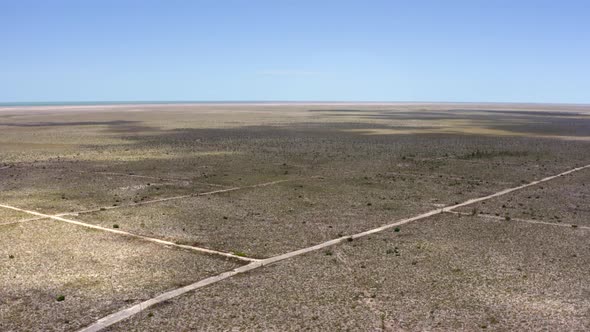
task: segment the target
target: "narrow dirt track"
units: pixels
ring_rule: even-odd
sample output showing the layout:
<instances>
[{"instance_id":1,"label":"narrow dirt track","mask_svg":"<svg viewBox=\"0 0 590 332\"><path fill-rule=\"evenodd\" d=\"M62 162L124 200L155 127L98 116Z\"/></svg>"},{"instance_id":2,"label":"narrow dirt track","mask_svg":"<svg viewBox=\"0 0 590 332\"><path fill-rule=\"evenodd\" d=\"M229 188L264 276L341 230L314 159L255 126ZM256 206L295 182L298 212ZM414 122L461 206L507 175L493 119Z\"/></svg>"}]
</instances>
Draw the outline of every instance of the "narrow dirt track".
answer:
<instances>
[{"instance_id":1,"label":"narrow dirt track","mask_svg":"<svg viewBox=\"0 0 590 332\"><path fill-rule=\"evenodd\" d=\"M218 275L210 277L189 285L167 292L148 300L117 312L98 320L91 325L78 331L79 332L95 332L103 330L103 329L143 311L152 306L179 296L186 293L221 281L236 275L244 273L267 265L275 263L294 257L335 245L351 239L359 238L376 233L414 221L423 219L446 212L452 212L453 209L507 194L516 191L545 182L552 180L561 176L573 173L590 167L590 164L579 167L516 187L506 189L496 193L478 198L468 200L462 203L457 204L434 210L409 218L400 220L396 222L353 235L345 236L305 248L255 262Z\"/></svg>"},{"instance_id":2,"label":"narrow dirt track","mask_svg":"<svg viewBox=\"0 0 590 332\"><path fill-rule=\"evenodd\" d=\"M547 225L552 226L573 228L590 229L590 227L566 223L557 223L547 222L536 220L527 219L512 217L508 220L513 221L526 223ZM499 216L488 214L483 214L479 213L474 215L470 213L461 212L453 211L445 211L445 213L449 213L457 215L466 216L473 216L486 219L491 219L498 222L506 221L506 217Z\"/></svg>"},{"instance_id":3,"label":"narrow dirt track","mask_svg":"<svg viewBox=\"0 0 590 332\"><path fill-rule=\"evenodd\" d=\"M115 176L139 178L158 180L164 181L175 182L186 182L207 185L205 186L220 187L228 187L224 185L205 182L195 181L189 179L181 178L159 177L142 175L134 174L130 174L114 172L92 171L77 171L75 172L84 173L97 174Z\"/></svg>"},{"instance_id":4,"label":"narrow dirt track","mask_svg":"<svg viewBox=\"0 0 590 332\"><path fill-rule=\"evenodd\" d=\"M2 226L16 224L39 220L48 219L47 217L37 217L35 218L31 218L20 220L10 222L0 223L0 226Z\"/></svg>"},{"instance_id":5,"label":"narrow dirt track","mask_svg":"<svg viewBox=\"0 0 590 332\"><path fill-rule=\"evenodd\" d=\"M179 244L164 240L140 235L127 232L86 223L71 219L64 218L64 216L79 215L77 214L96 212L115 209L117 208L137 206L153 203L162 202L192 197L205 196L251 188L265 187L276 184L296 180L294 179L285 179L246 186L221 189L203 193L183 195L124 205L103 207L89 210L74 212L63 213L51 215L7 205L0 204L1 207L38 216L34 218L2 224L0 226L28 221L43 219L49 219L56 220L103 231L118 234L168 246L184 249L196 251L213 255L217 255L248 262L256 262L260 259L251 258L205 248Z\"/></svg>"},{"instance_id":6,"label":"narrow dirt track","mask_svg":"<svg viewBox=\"0 0 590 332\"><path fill-rule=\"evenodd\" d=\"M194 197L205 196L241 190L268 186L280 183L299 180L300 179L286 179L284 180L280 180L269 182L246 186L240 187L236 187L221 189L202 193L190 194L168 197L134 203L118 205L116 206L107 206L93 209L71 212L59 213L54 216L73 216L83 214L116 209L128 207L140 206L148 204L163 202Z\"/></svg>"},{"instance_id":7,"label":"narrow dirt track","mask_svg":"<svg viewBox=\"0 0 590 332\"><path fill-rule=\"evenodd\" d=\"M191 250L213 255L217 255L235 259L248 262L254 262L259 261L258 259L250 258L213 250L205 248L183 245L155 238L148 237L127 232L115 229L112 229L86 223L75 220L69 219L54 215L49 215L33 211L27 210L12 206L0 204L1 207L27 213L41 217L61 221L72 224L85 227L103 231L113 233L146 241L161 244L167 246Z\"/></svg>"}]
</instances>

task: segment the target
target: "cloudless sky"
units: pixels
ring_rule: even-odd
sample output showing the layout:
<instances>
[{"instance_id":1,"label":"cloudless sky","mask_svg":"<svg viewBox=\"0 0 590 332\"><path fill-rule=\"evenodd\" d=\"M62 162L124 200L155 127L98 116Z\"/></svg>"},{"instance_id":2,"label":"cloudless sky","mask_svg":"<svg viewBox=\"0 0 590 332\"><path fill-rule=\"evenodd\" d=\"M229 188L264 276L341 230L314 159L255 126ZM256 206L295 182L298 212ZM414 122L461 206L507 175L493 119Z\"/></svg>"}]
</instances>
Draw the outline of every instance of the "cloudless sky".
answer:
<instances>
[{"instance_id":1,"label":"cloudless sky","mask_svg":"<svg viewBox=\"0 0 590 332\"><path fill-rule=\"evenodd\" d=\"M590 0L470 0L394 1L298 0L124 1L0 0L0 102L39 101L271 100L316 101L495 101L590 103Z\"/></svg>"}]
</instances>

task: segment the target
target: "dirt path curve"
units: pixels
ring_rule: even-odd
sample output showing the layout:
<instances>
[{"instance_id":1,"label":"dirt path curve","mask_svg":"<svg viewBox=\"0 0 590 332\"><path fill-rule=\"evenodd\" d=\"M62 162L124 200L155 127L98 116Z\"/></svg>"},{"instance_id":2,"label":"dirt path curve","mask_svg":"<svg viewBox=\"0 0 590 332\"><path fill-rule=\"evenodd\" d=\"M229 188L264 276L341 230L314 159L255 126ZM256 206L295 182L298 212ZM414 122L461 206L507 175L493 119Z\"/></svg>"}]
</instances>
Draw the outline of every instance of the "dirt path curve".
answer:
<instances>
[{"instance_id":1,"label":"dirt path curve","mask_svg":"<svg viewBox=\"0 0 590 332\"><path fill-rule=\"evenodd\" d=\"M558 177L573 173L590 167L590 164L584 166L575 168L556 175L537 180L517 187L511 188L486 196L469 200L465 202L434 210L409 218L405 219L363 232L348 236L345 236L295 251L265 259L210 277L189 285L167 292L148 300L117 312L98 320L91 325L78 331L79 332L97 332L143 311L152 306L179 296L191 291L222 281L235 275L243 273L271 264L338 244L351 239L359 238L376 233L414 221L424 219L445 212L451 211L456 208L471 204L503 195L558 178Z\"/></svg>"}]
</instances>

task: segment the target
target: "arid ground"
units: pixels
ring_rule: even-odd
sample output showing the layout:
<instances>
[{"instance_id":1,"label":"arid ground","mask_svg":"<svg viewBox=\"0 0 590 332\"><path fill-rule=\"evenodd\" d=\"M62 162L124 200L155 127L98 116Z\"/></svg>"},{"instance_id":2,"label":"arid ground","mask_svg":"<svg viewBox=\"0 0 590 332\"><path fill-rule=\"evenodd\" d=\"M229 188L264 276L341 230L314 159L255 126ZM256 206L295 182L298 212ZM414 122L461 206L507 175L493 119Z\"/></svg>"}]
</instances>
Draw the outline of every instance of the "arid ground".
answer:
<instances>
[{"instance_id":1,"label":"arid ground","mask_svg":"<svg viewBox=\"0 0 590 332\"><path fill-rule=\"evenodd\" d=\"M205 331L323 331L506 330L590 331L590 166L590 105L488 104L175 104L151 105L0 107L0 331Z\"/></svg>"}]
</instances>

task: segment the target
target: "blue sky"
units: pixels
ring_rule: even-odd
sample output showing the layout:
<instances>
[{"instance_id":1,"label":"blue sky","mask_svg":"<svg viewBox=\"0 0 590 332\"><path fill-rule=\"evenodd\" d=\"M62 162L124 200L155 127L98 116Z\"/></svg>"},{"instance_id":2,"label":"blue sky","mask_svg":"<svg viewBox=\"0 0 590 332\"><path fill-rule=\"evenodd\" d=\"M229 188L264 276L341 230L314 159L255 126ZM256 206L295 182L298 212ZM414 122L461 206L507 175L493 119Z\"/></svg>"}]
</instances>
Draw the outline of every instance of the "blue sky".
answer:
<instances>
[{"instance_id":1,"label":"blue sky","mask_svg":"<svg viewBox=\"0 0 590 332\"><path fill-rule=\"evenodd\" d=\"M389 1L255 0L167 1L58 1L0 0L0 102L37 101L213 100L470 101L493 101L590 103L590 1L499 0Z\"/></svg>"}]
</instances>

